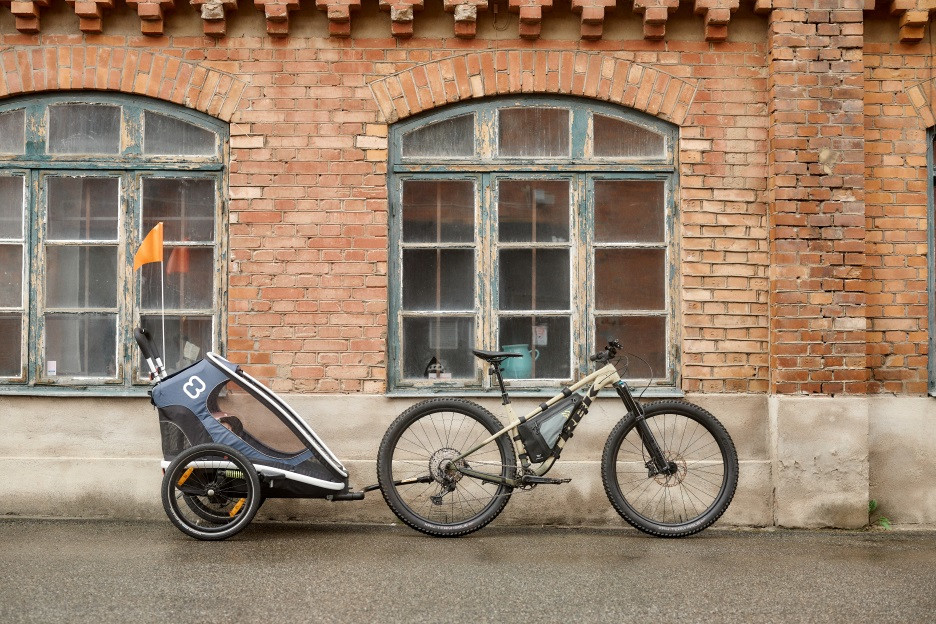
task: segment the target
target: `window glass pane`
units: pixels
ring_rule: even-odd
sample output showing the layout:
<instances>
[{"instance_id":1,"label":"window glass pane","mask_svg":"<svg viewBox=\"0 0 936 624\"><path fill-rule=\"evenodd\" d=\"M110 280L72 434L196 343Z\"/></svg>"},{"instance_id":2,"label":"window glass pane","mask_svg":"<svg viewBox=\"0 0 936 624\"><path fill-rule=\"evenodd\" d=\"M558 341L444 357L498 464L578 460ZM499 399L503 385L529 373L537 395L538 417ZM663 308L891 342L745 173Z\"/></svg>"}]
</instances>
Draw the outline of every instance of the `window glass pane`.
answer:
<instances>
[{"instance_id":1,"label":"window glass pane","mask_svg":"<svg viewBox=\"0 0 936 624\"><path fill-rule=\"evenodd\" d=\"M405 134L402 138L402 154L404 158L420 158L429 157L448 158L460 156L469 157L474 154L474 138L475 134L474 121L474 115L464 115L428 125Z\"/></svg>"},{"instance_id":2,"label":"window glass pane","mask_svg":"<svg viewBox=\"0 0 936 624\"><path fill-rule=\"evenodd\" d=\"M149 178L143 180L143 234L147 232L161 220L164 224L164 240L176 242L185 241L213 241L215 229L215 181L211 179L169 178Z\"/></svg>"},{"instance_id":3,"label":"window glass pane","mask_svg":"<svg viewBox=\"0 0 936 624\"><path fill-rule=\"evenodd\" d=\"M174 315L166 315L165 320L166 333L165 354L161 354L168 371L173 372L181 369L204 357L212 349L212 317L188 315L184 316ZM163 347L162 338L162 317L158 315L141 315L140 325L150 332L157 348L161 352ZM149 371L141 356L139 361L140 371Z\"/></svg>"},{"instance_id":4,"label":"window glass pane","mask_svg":"<svg viewBox=\"0 0 936 624\"><path fill-rule=\"evenodd\" d=\"M22 109L0 113L0 154L22 154L25 150L25 111Z\"/></svg>"},{"instance_id":5,"label":"window glass pane","mask_svg":"<svg viewBox=\"0 0 936 624\"><path fill-rule=\"evenodd\" d=\"M214 279L214 248L198 247L175 247L165 246L164 251L164 270L165 304L167 309L205 309L213 307ZM159 309L161 304L160 263L148 263L141 267L142 308L147 309Z\"/></svg>"},{"instance_id":6,"label":"window glass pane","mask_svg":"<svg viewBox=\"0 0 936 624\"><path fill-rule=\"evenodd\" d=\"M475 322L473 317L462 318L446 317L412 317L403 319L403 375L408 378L430 378L435 379L458 378L475 378L475 359L471 351L475 346L474 328Z\"/></svg>"},{"instance_id":7,"label":"window glass pane","mask_svg":"<svg viewBox=\"0 0 936 624\"><path fill-rule=\"evenodd\" d=\"M22 245L6 245L0 244L0 307L17 308L22 306L23 252Z\"/></svg>"},{"instance_id":8,"label":"window glass pane","mask_svg":"<svg viewBox=\"0 0 936 624\"><path fill-rule=\"evenodd\" d=\"M0 239L8 239L23 240L23 220L24 180L22 176L0 176Z\"/></svg>"},{"instance_id":9,"label":"window glass pane","mask_svg":"<svg viewBox=\"0 0 936 624\"><path fill-rule=\"evenodd\" d=\"M115 178L91 177L49 177L48 182L48 215L47 230L49 239L60 240L116 240L118 236L119 180Z\"/></svg>"},{"instance_id":10,"label":"window glass pane","mask_svg":"<svg viewBox=\"0 0 936 624\"><path fill-rule=\"evenodd\" d=\"M569 181L527 180L503 180L498 183L498 240L504 242L569 242Z\"/></svg>"},{"instance_id":11,"label":"window glass pane","mask_svg":"<svg viewBox=\"0 0 936 624\"><path fill-rule=\"evenodd\" d=\"M53 246L46 246L46 277L45 292L46 306L53 308L114 308L117 304L117 248L113 246Z\"/></svg>"},{"instance_id":12,"label":"window glass pane","mask_svg":"<svg viewBox=\"0 0 936 624\"><path fill-rule=\"evenodd\" d=\"M600 157L643 158L654 157L662 157L665 153L665 140L663 136L634 124L611 117L594 114L594 155Z\"/></svg>"},{"instance_id":13,"label":"window glass pane","mask_svg":"<svg viewBox=\"0 0 936 624\"><path fill-rule=\"evenodd\" d=\"M404 242L473 242L475 226L475 189L474 182L470 180L404 180L402 187L402 236Z\"/></svg>"},{"instance_id":14,"label":"window glass pane","mask_svg":"<svg viewBox=\"0 0 936 624\"><path fill-rule=\"evenodd\" d=\"M2 313L0 317L0 336L5 337L0 342L0 376L20 376L22 372L21 339L22 327L22 314L16 314Z\"/></svg>"},{"instance_id":15,"label":"window glass pane","mask_svg":"<svg viewBox=\"0 0 936 624\"><path fill-rule=\"evenodd\" d=\"M403 308L407 310L472 310L475 306L474 284L475 258L473 250L448 249L405 249L403 253Z\"/></svg>"},{"instance_id":16,"label":"window glass pane","mask_svg":"<svg viewBox=\"0 0 936 624\"><path fill-rule=\"evenodd\" d=\"M175 118L145 110L144 115L144 145L143 150L145 154L162 155L216 155L216 134L193 124Z\"/></svg>"},{"instance_id":17,"label":"window glass pane","mask_svg":"<svg viewBox=\"0 0 936 624\"><path fill-rule=\"evenodd\" d=\"M45 373L48 377L68 376L114 377L116 373L116 314L46 314L45 319Z\"/></svg>"},{"instance_id":18,"label":"window glass pane","mask_svg":"<svg viewBox=\"0 0 936 624\"><path fill-rule=\"evenodd\" d=\"M48 144L50 153L81 154L117 154L120 150L120 107L109 105L85 104L58 104L49 107L49 133Z\"/></svg>"},{"instance_id":19,"label":"window glass pane","mask_svg":"<svg viewBox=\"0 0 936 624\"><path fill-rule=\"evenodd\" d=\"M499 110L498 148L500 156L561 157L570 155L569 111L564 109L525 107L523 108L508 108Z\"/></svg>"},{"instance_id":20,"label":"window glass pane","mask_svg":"<svg viewBox=\"0 0 936 624\"><path fill-rule=\"evenodd\" d=\"M661 180L597 180L594 185L595 239L599 242L665 242L665 183Z\"/></svg>"},{"instance_id":21,"label":"window glass pane","mask_svg":"<svg viewBox=\"0 0 936 624\"><path fill-rule=\"evenodd\" d=\"M602 310L661 310L665 308L665 291L666 285L665 262L665 249L596 249L595 254L595 285L596 307Z\"/></svg>"},{"instance_id":22,"label":"window glass pane","mask_svg":"<svg viewBox=\"0 0 936 624\"><path fill-rule=\"evenodd\" d=\"M504 249L499 252L499 284L500 308L511 310L566 310L570 308L569 253L567 249Z\"/></svg>"},{"instance_id":23,"label":"window glass pane","mask_svg":"<svg viewBox=\"0 0 936 624\"><path fill-rule=\"evenodd\" d=\"M500 350L521 353L523 357L506 359L503 363L504 377L512 379L549 378L570 379L570 333L568 317L501 317L499 327Z\"/></svg>"},{"instance_id":24,"label":"window glass pane","mask_svg":"<svg viewBox=\"0 0 936 624\"><path fill-rule=\"evenodd\" d=\"M621 376L630 379L664 378L668 376L666 365L666 321L664 316L620 316L618 317L598 317L595 321L596 350L603 349L610 339L618 339L624 346L624 354L632 354L637 357L629 357L627 373Z\"/></svg>"}]
</instances>

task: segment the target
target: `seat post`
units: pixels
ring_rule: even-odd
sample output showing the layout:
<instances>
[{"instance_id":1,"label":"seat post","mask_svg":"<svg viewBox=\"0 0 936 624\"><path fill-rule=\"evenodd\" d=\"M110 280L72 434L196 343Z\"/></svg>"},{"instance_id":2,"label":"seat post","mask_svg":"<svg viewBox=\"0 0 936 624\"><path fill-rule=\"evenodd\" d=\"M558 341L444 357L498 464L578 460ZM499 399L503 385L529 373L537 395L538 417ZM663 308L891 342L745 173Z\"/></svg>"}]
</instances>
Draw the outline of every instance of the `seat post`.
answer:
<instances>
[{"instance_id":1,"label":"seat post","mask_svg":"<svg viewBox=\"0 0 936 624\"><path fill-rule=\"evenodd\" d=\"M503 381L500 366L500 360L491 361L491 368L488 374L496 376L502 395L502 404L507 405L511 403Z\"/></svg>"}]
</instances>

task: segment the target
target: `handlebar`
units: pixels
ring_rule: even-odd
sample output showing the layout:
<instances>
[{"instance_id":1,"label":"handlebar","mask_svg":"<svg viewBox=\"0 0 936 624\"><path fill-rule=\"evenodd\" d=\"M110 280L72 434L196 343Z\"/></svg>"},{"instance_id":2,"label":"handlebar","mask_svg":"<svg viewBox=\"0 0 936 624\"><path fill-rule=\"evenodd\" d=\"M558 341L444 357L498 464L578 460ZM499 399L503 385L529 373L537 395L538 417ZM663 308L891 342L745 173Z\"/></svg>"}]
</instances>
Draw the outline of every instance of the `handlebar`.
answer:
<instances>
[{"instance_id":1,"label":"handlebar","mask_svg":"<svg viewBox=\"0 0 936 624\"><path fill-rule=\"evenodd\" d=\"M623 347L617 339L612 338L605 349L589 357L589 360L595 362L601 362L606 363L615 357L618 349L623 349Z\"/></svg>"},{"instance_id":2,"label":"handlebar","mask_svg":"<svg viewBox=\"0 0 936 624\"><path fill-rule=\"evenodd\" d=\"M162 379L166 376L166 372L152 339L152 335L144 328L139 327L134 330L134 337L140 349L146 363L150 370L150 379L158 378Z\"/></svg>"}]
</instances>

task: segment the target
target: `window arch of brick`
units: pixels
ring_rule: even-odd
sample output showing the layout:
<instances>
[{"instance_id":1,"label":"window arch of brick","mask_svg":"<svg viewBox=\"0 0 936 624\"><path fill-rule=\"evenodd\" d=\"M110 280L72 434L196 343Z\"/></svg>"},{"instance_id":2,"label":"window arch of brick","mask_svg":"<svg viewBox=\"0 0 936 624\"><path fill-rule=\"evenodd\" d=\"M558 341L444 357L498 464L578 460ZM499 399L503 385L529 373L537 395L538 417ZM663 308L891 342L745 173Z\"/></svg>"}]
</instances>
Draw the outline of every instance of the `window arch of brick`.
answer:
<instances>
[{"instance_id":1,"label":"window arch of brick","mask_svg":"<svg viewBox=\"0 0 936 624\"><path fill-rule=\"evenodd\" d=\"M472 99L502 95L537 94L571 95L606 101L648 114L679 126L683 124L696 93L698 84L627 59L594 52L560 52L504 50L476 52L419 65L372 82L371 88L384 121L391 123L440 106Z\"/></svg>"},{"instance_id":2,"label":"window arch of brick","mask_svg":"<svg viewBox=\"0 0 936 624\"><path fill-rule=\"evenodd\" d=\"M936 79L919 83L905 90L906 97L908 98L910 103L920 117L927 128L932 129L936 124L936 100L933 96L936 85Z\"/></svg>"},{"instance_id":3,"label":"window arch of brick","mask_svg":"<svg viewBox=\"0 0 936 624\"><path fill-rule=\"evenodd\" d=\"M81 45L48 47L30 50L11 48L0 52L0 98L46 91L103 90L147 96L174 103L202 112L226 122L230 122L238 108L246 83L234 75L169 55L136 50Z\"/></svg>"}]
</instances>

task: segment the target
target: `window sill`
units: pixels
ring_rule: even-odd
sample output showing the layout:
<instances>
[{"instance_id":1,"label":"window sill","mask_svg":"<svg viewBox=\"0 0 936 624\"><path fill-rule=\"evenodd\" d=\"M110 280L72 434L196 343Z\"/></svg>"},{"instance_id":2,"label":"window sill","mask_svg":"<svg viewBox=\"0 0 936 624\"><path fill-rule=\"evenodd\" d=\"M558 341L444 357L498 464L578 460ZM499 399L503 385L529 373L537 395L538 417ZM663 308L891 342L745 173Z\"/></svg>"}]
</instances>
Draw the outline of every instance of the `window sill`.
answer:
<instances>
[{"instance_id":1,"label":"window sill","mask_svg":"<svg viewBox=\"0 0 936 624\"><path fill-rule=\"evenodd\" d=\"M496 390L486 390L444 387L436 389L424 388L400 389L392 390L386 393L387 397L392 399L401 398L433 398L443 396L447 396L471 398L485 398L500 399L500 392ZM640 386L632 386L631 390L636 398L662 399L667 398L682 398L686 395L681 389L673 387L652 387L645 390ZM538 389L525 389L507 390L511 399L538 398L549 398L560 393L559 385ZM600 391L599 397L612 396L617 396L611 388Z\"/></svg>"},{"instance_id":2,"label":"window sill","mask_svg":"<svg viewBox=\"0 0 936 624\"><path fill-rule=\"evenodd\" d=\"M0 386L0 396L24 396L47 397L88 397L111 398L148 398L148 392L151 386L125 387L73 387L51 386L14 386Z\"/></svg>"}]
</instances>

